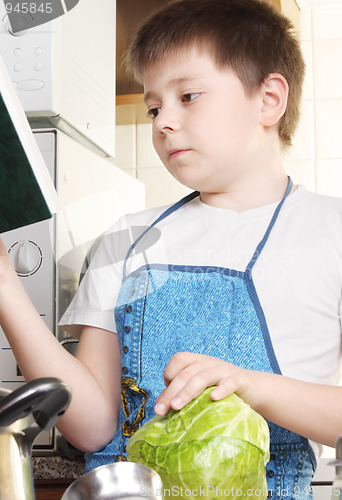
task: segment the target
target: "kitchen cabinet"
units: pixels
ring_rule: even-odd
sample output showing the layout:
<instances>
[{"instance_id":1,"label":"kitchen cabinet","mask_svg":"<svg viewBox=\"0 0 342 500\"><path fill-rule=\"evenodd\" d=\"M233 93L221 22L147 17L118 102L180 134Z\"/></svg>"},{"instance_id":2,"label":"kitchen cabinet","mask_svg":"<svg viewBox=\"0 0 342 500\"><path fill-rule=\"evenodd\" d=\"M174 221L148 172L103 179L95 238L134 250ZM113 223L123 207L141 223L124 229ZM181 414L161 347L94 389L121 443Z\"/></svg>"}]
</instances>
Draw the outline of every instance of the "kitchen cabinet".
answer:
<instances>
[{"instance_id":1,"label":"kitchen cabinet","mask_svg":"<svg viewBox=\"0 0 342 500\"><path fill-rule=\"evenodd\" d=\"M133 35L142 21L154 10L163 6L170 2L170 0L140 0L117 0L116 9L116 95L129 95L140 94L144 91L141 85L127 78L127 76L124 64L124 55L129 45Z\"/></svg>"},{"instance_id":2,"label":"kitchen cabinet","mask_svg":"<svg viewBox=\"0 0 342 500\"><path fill-rule=\"evenodd\" d=\"M75 479L63 479L57 480L39 480L35 481L35 490L36 500L60 500L62 496L68 487Z\"/></svg>"}]
</instances>

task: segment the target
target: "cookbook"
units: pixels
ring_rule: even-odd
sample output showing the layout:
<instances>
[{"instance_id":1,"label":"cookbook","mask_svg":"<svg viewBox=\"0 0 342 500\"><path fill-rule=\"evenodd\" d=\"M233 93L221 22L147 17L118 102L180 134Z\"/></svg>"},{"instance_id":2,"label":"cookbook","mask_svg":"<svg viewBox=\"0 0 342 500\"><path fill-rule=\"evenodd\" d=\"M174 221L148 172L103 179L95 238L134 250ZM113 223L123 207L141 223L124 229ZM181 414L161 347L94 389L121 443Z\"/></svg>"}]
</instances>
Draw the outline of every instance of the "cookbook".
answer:
<instances>
[{"instance_id":1,"label":"cookbook","mask_svg":"<svg viewBox=\"0 0 342 500\"><path fill-rule=\"evenodd\" d=\"M0 53L0 233L15 229L48 219L59 210L58 196L46 165L37 144L14 86L11 80L4 62Z\"/></svg>"}]
</instances>

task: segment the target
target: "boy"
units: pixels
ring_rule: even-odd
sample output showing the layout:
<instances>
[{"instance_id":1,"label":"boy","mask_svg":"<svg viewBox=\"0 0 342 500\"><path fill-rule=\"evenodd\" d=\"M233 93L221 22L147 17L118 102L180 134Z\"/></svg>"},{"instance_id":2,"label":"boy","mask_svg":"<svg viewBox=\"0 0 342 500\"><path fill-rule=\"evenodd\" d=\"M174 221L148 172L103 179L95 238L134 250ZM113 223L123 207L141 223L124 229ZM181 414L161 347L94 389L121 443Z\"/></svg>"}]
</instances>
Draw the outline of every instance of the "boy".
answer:
<instances>
[{"instance_id":1,"label":"boy","mask_svg":"<svg viewBox=\"0 0 342 500\"><path fill-rule=\"evenodd\" d=\"M153 143L161 159L174 178L196 191L175 205L125 217L115 224L103 239L71 305L61 322L70 333L81 337L76 360L66 354L42 324L20 288L3 248L0 264L0 319L26 379L53 374L70 383L74 399L58 427L76 446L88 452L86 470L116 460L125 460L125 445L136 429L156 413L164 415L170 407L178 410L208 386L216 386L211 398L220 399L234 391L269 421L271 437L271 459L266 469L271 498L279 498L285 490L291 498L310 498L310 483L316 464L317 443L332 445L341 431L342 393L336 382L340 345L340 310L342 279L342 202L311 194L302 186L293 186L281 166L281 148L289 144L297 121L304 67L302 57L288 21L266 4L257 0L181 0L162 9L145 22L134 40L127 58L136 78L144 83L146 104L153 121ZM127 244L127 231L131 231L133 244ZM123 404L119 411L121 390Z\"/></svg>"}]
</instances>

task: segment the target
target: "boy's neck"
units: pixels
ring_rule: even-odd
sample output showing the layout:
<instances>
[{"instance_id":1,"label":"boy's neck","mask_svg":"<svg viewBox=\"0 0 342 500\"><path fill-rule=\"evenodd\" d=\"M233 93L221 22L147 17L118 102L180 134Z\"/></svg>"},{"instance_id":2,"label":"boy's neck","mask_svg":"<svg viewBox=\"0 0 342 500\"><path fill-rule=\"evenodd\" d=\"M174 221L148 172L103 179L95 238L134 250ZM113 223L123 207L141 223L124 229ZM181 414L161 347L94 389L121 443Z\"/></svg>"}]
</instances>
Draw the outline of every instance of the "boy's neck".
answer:
<instances>
[{"instance_id":1,"label":"boy's neck","mask_svg":"<svg viewBox=\"0 0 342 500\"><path fill-rule=\"evenodd\" d=\"M273 176L260 176L254 179L248 179L230 186L224 191L215 193L205 192L201 191L200 196L202 202L206 204L214 207L233 210L239 212L264 206L280 201L285 195L288 184L288 177L284 171L282 171ZM298 187L294 185L291 190L291 192L295 191Z\"/></svg>"}]
</instances>

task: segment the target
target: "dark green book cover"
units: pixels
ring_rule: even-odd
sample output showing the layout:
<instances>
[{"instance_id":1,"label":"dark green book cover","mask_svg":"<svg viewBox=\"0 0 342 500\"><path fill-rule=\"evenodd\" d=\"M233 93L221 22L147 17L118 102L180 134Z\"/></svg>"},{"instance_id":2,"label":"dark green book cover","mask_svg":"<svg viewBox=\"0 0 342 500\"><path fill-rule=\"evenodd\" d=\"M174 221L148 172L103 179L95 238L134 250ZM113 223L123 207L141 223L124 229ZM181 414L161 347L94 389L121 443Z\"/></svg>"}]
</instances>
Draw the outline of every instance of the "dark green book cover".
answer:
<instances>
[{"instance_id":1,"label":"dark green book cover","mask_svg":"<svg viewBox=\"0 0 342 500\"><path fill-rule=\"evenodd\" d=\"M0 232L4 232L44 220L51 217L51 213L46 202L27 156L14 126L10 115L1 94L0 97Z\"/></svg>"}]
</instances>

